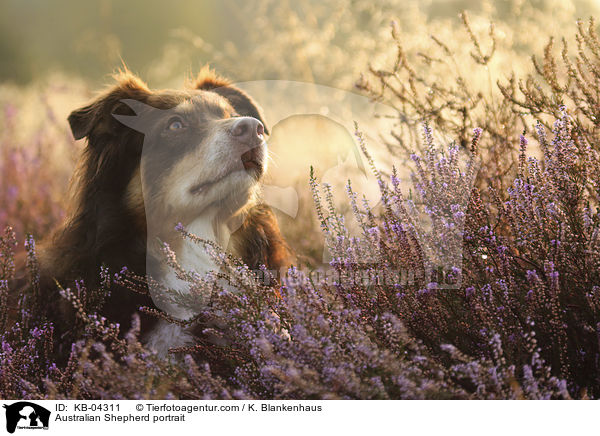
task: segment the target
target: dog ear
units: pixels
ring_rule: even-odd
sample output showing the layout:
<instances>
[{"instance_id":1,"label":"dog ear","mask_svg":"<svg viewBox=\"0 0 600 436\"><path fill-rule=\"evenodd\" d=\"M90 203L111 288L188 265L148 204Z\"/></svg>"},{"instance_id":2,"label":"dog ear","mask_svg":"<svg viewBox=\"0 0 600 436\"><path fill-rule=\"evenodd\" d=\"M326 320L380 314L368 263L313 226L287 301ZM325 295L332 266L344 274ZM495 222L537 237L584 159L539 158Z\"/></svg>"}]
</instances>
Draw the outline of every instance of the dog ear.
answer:
<instances>
[{"instance_id":1,"label":"dog ear","mask_svg":"<svg viewBox=\"0 0 600 436\"><path fill-rule=\"evenodd\" d=\"M232 85L228 79L218 75L208 67L204 67L193 82L192 80L191 86L195 89L211 91L216 93L227 99L237 112L243 116L250 116L259 120L263 125L267 134L269 133L261 108L246 92Z\"/></svg>"},{"instance_id":2,"label":"dog ear","mask_svg":"<svg viewBox=\"0 0 600 436\"><path fill-rule=\"evenodd\" d=\"M73 111L69 116L68 120L74 139L78 140L88 136L94 123L98 117L98 101Z\"/></svg>"},{"instance_id":3,"label":"dog ear","mask_svg":"<svg viewBox=\"0 0 600 436\"><path fill-rule=\"evenodd\" d=\"M151 92L141 80L129 72L125 72L117 75L116 77L118 84L100 96L91 103L81 108L75 110L69 115L68 120L73 136L77 140L87 137L96 129L101 127L110 128L114 120L111 116L114 110L118 108L119 112L123 112L122 106L127 111L122 115L127 115L131 113L131 105L122 103L123 100L141 101L145 101Z\"/></svg>"}]
</instances>

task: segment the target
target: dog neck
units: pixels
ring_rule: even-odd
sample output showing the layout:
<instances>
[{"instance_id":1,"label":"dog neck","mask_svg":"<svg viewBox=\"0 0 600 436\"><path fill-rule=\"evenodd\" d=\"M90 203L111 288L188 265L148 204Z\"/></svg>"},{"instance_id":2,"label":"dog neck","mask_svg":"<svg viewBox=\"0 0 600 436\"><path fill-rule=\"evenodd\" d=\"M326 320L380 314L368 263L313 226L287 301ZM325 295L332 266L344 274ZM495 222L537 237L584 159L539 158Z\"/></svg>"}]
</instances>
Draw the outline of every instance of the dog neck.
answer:
<instances>
[{"instance_id":1,"label":"dog neck","mask_svg":"<svg viewBox=\"0 0 600 436\"><path fill-rule=\"evenodd\" d=\"M230 233L226 225L215 218L214 213L207 216L201 216L195 219L186 226L187 231L201 239L209 241L217 244L225 249L229 241ZM194 271L202 275L209 271L217 268L214 262L207 253L203 244L192 241L186 238L182 242L178 256L180 260L180 265L185 269Z\"/></svg>"},{"instance_id":2,"label":"dog neck","mask_svg":"<svg viewBox=\"0 0 600 436\"><path fill-rule=\"evenodd\" d=\"M202 277L210 271L219 271L220 267L207 252L204 244L190 240L177 232L169 232L169 236L166 241L158 234L149 230L148 235L149 241L158 239L168 243L175 254L178 265L187 272L195 273ZM191 283L178 277L174 269L166 265L165 255L162 251L162 243L149 244L148 275L157 281L160 287L177 291L183 294L189 294ZM226 224L217 218L217 214L213 212L207 212L188 223L182 223L187 231L201 239L214 243L225 249L228 244L231 234ZM183 320L193 317L196 313L189 308L185 308L173 303L161 303L154 293L151 294L156 305L172 317ZM211 295L195 295L199 303L208 304Z\"/></svg>"}]
</instances>

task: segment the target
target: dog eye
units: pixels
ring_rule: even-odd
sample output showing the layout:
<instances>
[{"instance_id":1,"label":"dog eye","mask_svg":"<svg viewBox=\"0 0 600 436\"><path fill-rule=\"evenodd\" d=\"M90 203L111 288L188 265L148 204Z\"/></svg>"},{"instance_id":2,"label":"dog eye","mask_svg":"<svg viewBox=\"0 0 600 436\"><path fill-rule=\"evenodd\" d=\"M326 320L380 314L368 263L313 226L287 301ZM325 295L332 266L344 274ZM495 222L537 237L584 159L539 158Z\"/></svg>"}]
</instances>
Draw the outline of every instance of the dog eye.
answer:
<instances>
[{"instance_id":1,"label":"dog eye","mask_svg":"<svg viewBox=\"0 0 600 436\"><path fill-rule=\"evenodd\" d=\"M178 118L174 118L169 122L168 126L168 130L172 130L171 131L182 129L184 126L182 120Z\"/></svg>"}]
</instances>

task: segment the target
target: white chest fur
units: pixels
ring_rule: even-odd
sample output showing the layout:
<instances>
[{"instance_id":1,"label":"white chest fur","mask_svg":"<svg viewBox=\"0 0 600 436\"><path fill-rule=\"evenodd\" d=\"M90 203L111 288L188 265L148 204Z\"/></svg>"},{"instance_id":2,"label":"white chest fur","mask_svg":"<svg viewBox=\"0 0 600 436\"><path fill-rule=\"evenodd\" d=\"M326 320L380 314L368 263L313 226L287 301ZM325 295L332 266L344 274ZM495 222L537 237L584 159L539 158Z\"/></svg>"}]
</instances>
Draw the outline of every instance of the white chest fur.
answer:
<instances>
[{"instance_id":1,"label":"white chest fur","mask_svg":"<svg viewBox=\"0 0 600 436\"><path fill-rule=\"evenodd\" d=\"M165 356L170 348L186 346L193 344L193 338L186 328L161 320L158 324L149 334L146 340L148 347L156 351L159 355ZM220 268L211 258L202 244L185 239L175 252L178 264L186 271L198 273L201 277L210 271L216 271ZM207 214L197 218L186 227L187 230L200 238L216 243L225 248L229 240L230 233L225 225L215 226L214 215ZM174 290L187 295L190 291L190 283L178 277L175 271L171 268L164 268L166 261L161 263L161 273L157 274L148 271L149 275L155 277L161 288ZM161 302L155 293L160 291L156 289L150 289L153 299L159 308L172 317L179 320L187 320L198 314L190 308L181 306L173 302L167 303ZM199 306L208 305L211 295L194 295ZM164 259L164 253L151 253L158 258Z\"/></svg>"}]
</instances>

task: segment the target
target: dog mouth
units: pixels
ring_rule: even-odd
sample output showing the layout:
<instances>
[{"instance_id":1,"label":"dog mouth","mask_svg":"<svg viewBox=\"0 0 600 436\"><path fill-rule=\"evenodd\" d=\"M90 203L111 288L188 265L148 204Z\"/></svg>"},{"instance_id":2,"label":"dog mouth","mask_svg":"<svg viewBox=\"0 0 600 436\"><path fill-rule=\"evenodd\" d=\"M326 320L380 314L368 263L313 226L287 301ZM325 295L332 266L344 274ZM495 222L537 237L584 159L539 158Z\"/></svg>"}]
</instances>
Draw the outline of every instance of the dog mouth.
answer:
<instances>
[{"instance_id":1,"label":"dog mouth","mask_svg":"<svg viewBox=\"0 0 600 436\"><path fill-rule=\"evenodd\" d=\"M233 173L243 170L250 175L258 179L263 170L263 165L260 147L260 145L247 151L241 155L241 165L237 164L231 168L218 178L214 180L200 183L194 186L190 189L190 193L194 195L200 194L214 185L219 183Z\"/></svg>"},{"instance_id":2,"label":"dog mouth","mask_svg":"<svg viewBox=\"0 0 600 436\"><path fill-rule=\"evenodd\" d=\"M263 164L261 158L260 147L254 147L241 155L242 164L245 170L249 172L252 171L261 172L263 168Z\"/></svg>"}]
</instances>

